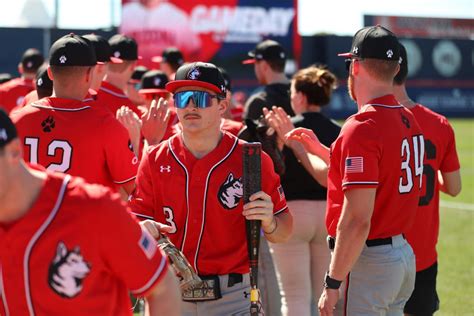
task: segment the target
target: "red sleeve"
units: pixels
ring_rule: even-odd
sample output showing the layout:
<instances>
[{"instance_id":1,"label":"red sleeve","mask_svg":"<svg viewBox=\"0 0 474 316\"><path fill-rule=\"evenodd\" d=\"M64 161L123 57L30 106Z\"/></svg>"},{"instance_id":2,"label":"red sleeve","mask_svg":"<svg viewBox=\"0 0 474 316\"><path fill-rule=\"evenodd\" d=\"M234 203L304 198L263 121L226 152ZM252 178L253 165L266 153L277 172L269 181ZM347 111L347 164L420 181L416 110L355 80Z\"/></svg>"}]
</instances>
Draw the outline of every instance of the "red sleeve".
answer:
<instances>
[{"instance_id":1,"label":"red sleeve","mask_svg":"<svg viewBox=\"0 0 474 316\"><path fill-rule=\"evenodd\" d=\"M101 227L102 231L107 229L107 232L103 232L98 239L100 243L100 250L106 264L114 274L124 282L127 287L135 296L146 296L155 285L158 284L167 271L167 259L164 253L160 249L151 235L139 225L134 217L119 198L118 196L110 197L104 200L102 207L101 217L98 223Z\"/></svg>"},{"instance_id":2,"label":"red sleeve","mask_svg":"<svg viewBox=\"0 0 474 316\"><path fill-rule=\"evenodd\" d=\"M343 190L359 187L360 188L370 188L377 187L379 176L379 162L381 154L380 142L376 135L378 135L372 121L354 122L353 120L344 131L342 140L340 143L340 154L339 169L341 173Z\"/></svg>"},{"instance_id":3,"label":"red sleeve","mask_svg":"<svg viewBox=\"0 0 474 316\"><path fill-rule=\"evenodd\" d=\"M276 215L283 212L288 212L288 209L285 196L284 191L280 183L280 179L278 174L274 170L273 163L271 159L266 153L262 151L261 162L262 186L262 190L270 196L274 205L273 213Z\"/></svg>"},{"instance_id":4,"label":"red sleeve","mask_svg":"<svg viewBox=\"0 0 474 316\"><path fill-rule=\"evenodd\" d=\"M107 165L113 180L117 184L123 184L135 179L138 165L138 159L135 155L130 147L130 143L127 130L113 117L111 116L104 121L104 127L106 138L105 142L106 146L105 152Z\"/></svg>"},{"instance_id":5,"label":"red sleeve","mask_svg":"<svg viewBox=\"0 0 474 316\"><path fill-rule=\"evenodd\" d=\"M147 218L154 219L154 194L152 178L152 174L149 161L150 151L149 153L144 154L140 163L136 180L136 187L130 199L129 204L132 210L132 212L143 219Z\"/></svg>"},{"instance_id":6,"label":"red sleeve","mask_svg":"<svg viewBox=\"0 0 474 316\"><path fill-rule=\"evenodd\" d=\"M451 126L447 120L446 123L446 130L443 134L446 138L448 140L445 152L440 164L440 172L452 172L458 170L460 166L459 160L456 149L455 136L454 132Z\"/></svg>"}]
</instances>

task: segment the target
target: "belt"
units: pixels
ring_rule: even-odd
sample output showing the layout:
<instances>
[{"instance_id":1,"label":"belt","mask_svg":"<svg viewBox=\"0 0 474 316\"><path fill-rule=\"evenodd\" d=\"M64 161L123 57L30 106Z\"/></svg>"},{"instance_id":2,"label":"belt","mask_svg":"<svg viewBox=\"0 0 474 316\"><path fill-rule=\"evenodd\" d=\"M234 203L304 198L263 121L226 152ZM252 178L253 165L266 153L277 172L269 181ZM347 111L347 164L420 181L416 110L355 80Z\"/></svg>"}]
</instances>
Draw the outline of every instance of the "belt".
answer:
<instances>
[{"instance_id":1,"label":"belt","mask_svg":"<svg viewBox=\"0 0 474 316\"><path fill-rule=\"evenodd\" d=\"M234 286L235 284L242 283L243 281L243 276L242 274L234 273L229 273L228 276L228 282L227 286L230 287ZM199 276L203 279L219 279L219 276L217 275L208 275L204 276Z\"/></svg>"},{"instance_id":2,"label":"belt","mask_svg":"<svg viewBox=\"0 0 474 316\"><path fill-rule=\"evenodd\" d=\"M386 245L392 244L392 237L387 237L389 238L385 238L366 240L366 242L365 243L367 247L373 247L377 246ZM327 239L328 246L330 250L334 250L335 246L335 238L330 236L328 236Z\"/></svg>"}]
</instances>

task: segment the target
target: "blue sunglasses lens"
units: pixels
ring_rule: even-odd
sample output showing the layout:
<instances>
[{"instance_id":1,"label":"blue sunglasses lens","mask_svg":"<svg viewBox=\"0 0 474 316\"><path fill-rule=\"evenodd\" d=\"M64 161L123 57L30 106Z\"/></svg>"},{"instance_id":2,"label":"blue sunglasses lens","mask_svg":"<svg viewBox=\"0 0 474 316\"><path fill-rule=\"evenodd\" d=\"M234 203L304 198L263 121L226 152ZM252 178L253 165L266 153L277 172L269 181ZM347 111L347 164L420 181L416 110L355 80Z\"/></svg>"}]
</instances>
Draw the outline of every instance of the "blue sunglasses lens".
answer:
<instances>
[{"instance_id":1,"label":"blue sunglasses lens","mask_svg":"<svg viewBox=\"0 0 474 316\"><path fill-rule=\"evenodd\" d=\"M196 107L201 108L206 108L212 106L212 98L216 97L207 92L203 91L183 91L174 94L175 106L178 108L182 109L186 108L190 100L192 99Z\"/></svg>"}]
</instances>

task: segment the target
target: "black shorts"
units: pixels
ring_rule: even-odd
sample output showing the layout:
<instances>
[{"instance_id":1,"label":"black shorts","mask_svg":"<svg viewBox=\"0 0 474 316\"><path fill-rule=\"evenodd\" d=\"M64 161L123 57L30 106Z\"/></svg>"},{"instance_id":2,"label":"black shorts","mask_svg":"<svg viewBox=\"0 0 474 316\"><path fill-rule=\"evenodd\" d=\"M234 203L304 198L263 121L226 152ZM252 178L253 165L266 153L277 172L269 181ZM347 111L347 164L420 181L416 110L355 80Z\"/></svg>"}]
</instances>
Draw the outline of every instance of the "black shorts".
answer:
<instances>
[{"instance_id":1,"label":"black shorts","mask_svg":"<svg viewBox=\"0 0 474 316\"><path fill-rule=\"evenodd\" d=\"M404 309L404 313L419 316L431 315L439 309L439 299L436 290L437 266L438 268L437 261L433 265L426 269L418 272L416 274L415 288L410 298L406 304Z\"/></svg>"}]
</instances>

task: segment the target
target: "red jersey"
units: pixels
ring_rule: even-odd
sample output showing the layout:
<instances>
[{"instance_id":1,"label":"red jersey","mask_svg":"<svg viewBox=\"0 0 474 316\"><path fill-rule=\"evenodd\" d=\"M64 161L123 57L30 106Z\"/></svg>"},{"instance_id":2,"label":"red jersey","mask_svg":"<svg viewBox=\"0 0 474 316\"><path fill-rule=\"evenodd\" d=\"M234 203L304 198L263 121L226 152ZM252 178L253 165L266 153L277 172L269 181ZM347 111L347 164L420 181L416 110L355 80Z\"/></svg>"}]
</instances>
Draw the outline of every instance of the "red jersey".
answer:
<instances>
[{"instance_id":1,"label":"red jersey","mask_svg":"<svg viewBox=\"0 0 474 316\"><path fill-rule=\"evenodd\" d=\"M23 98L31 91L35 89L33 81L34 80L22 78L15 78L5 83L0 85L0 107L6 110L7 114L14 108L22 104Z\"/></svg>"},{"instance_id":2,"label":"red jersey","mask_svg":"<svg viewBox=\"0 0 474 316\"><path fill-rule=\"evenodd\" d=\"M98 183L114 188L118 185L134 180L138 166L138 160L131 149L127 130L107 111L94 109L89 105L77 100L55 98L51 97L42 99L12 113L12 119L16 125L24 147L24 161L41 164L49 170L58 171L85 178L89 183Z\"/></svg>"},{"instance_id":3,"label":"red jersey","mask_svg":"<svg viewBox=\"0 0 474 316\"><path fill-rule=\"evenodd\" d=\"M422 194L419 199L418 208L414 224L406 233L407 239L413 248L416 258L417 271L423 270L429 267L436 262L437 258L436 246L439 232L439 193L438 170L445 172L452 172L458 170L460 166L456 150L454 131L445 117L436 113L421 105L417 105L410 109L417 120L423 132L425 143L425 159L423 173L424 176L423 181Z\"/></svg>"},{"instance_id":4,"label":"red jersey","mask_svg":"<svg viewBox=\"0 0 474 316\"><path fill-rule=\"evenodd\" d=\"M132 110L141 118L141 112L138 108L126 95L123 90L105 81L103 81L100 88L97 92L97 96L96 100L98 104L107 108L111 111L114 117L116 116L116 112L122 106L127 106Z\"/></svg>"},{"instance_id":5,"label":"red jersey","mask_svg":"<svg viewBox=\"0 0 474 316\"><path fill-rule=\"evenodd\" d=\"M232 273L249 273L249 263L247 249L245 217L241 214L243 210L242 193L242 141L225 132L219 145L202 159L197 159L184 147L181 133L150 149L140 163L137 181L137 187L130 202L133 211L137 214L171 226L175 231L169 234L170 240L179 248L200 275L220 275ZM278 176L274 171L272 162L268 155L262 152L262 190L271 196L274 206L274 214L288 211L283 191Z\"/></svg>"},{"instance_id":6,"label":"red jersey","mask_svg":"<svg viewBox=\"0 0 474 316\"><path fill-rule=\"evenodd\" d=\"M113 195L105 187L85 184L82 179L56 173L49 173L38 197L26 215L12 224L0 226L1 295L0 308L0 315L53 315L59 313L63 315L132 315L128 291L140 296L148 294L153 287L161 281L167 270L167 260L152 237L137 224L136 220L128 211L118 195Z\"/></svg>"},{"instance_id":7,"label":"red jersey","mask_svg":"<svg viewBox=\"0 0 474 316\"><path fill-rule=\"evenodd\" d=\"M358 113L350 117L343 126L340 135L331 146L331 152L330 165L328 173L328 201L326 217L326 223L329 234L334 237L342 209L344 198L344 191L353 188L377 188L375 202L368 239L386 238L407 232L414 220L417 210L422 178L423 166L423 151L424 144L421 130L412 113L398 103L391 94L383 97L372 100L361 108Z\"/></svg>"}]
</instances>

